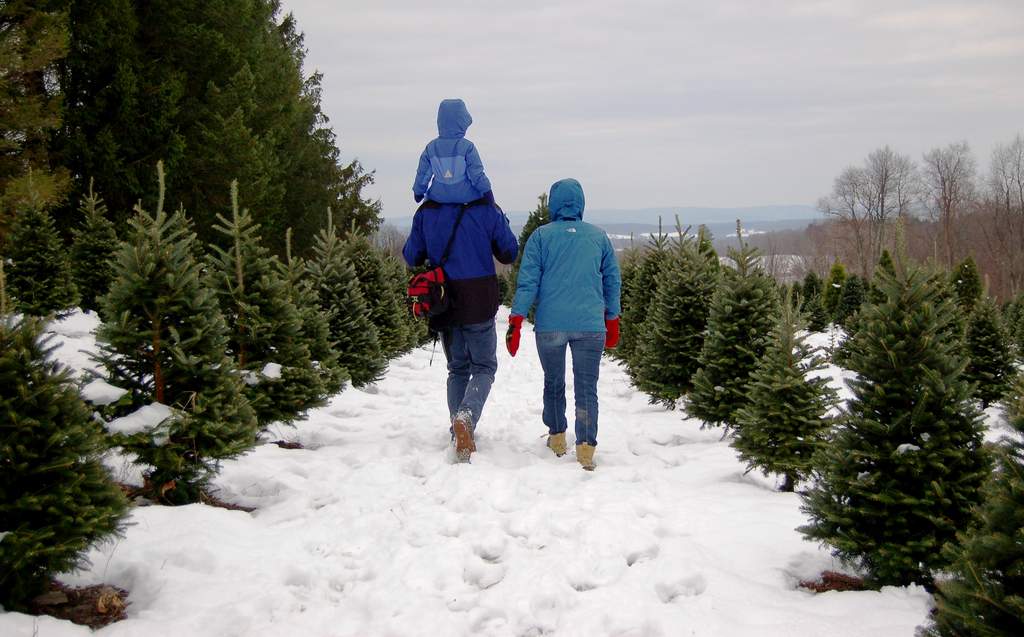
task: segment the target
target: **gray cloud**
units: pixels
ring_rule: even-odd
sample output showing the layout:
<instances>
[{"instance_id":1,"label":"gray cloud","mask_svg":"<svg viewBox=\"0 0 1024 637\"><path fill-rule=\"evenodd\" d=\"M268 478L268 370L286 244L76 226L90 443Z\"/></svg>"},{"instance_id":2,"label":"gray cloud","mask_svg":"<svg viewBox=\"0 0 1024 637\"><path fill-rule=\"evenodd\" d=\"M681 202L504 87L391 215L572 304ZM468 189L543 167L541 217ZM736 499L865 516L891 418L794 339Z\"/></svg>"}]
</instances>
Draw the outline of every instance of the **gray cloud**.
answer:
<instances>
[{"instance_id":1,"label":"gray cloud","mask_svg":"<svg viewBox=\"0 0 1024 637\"><path fill-rule=\"evenodd\" d=\"M984 167L993 144L1008 141L1023 128L1024 85L1018 80L1024 65L1024 4L1017 0L965 1L869 0L728 0L701 2L651 0L550 2L386 1L362 7L318 0L284 0L284 10L293 12L306 35L307 69L324 72L324 107L339 137L344 155L377 172L370 195L381 198L388 218L412 214L411 184L419 152L435 134L436 105L442 97L464 97L476 121L467 135L478 145L500 202L507 210L527 210L555 179L575 175L585 186L590 207L723 206L815 202L841 169L884 143L917 157L929 148L966 138Z\"/></svg>"}]
</instances>

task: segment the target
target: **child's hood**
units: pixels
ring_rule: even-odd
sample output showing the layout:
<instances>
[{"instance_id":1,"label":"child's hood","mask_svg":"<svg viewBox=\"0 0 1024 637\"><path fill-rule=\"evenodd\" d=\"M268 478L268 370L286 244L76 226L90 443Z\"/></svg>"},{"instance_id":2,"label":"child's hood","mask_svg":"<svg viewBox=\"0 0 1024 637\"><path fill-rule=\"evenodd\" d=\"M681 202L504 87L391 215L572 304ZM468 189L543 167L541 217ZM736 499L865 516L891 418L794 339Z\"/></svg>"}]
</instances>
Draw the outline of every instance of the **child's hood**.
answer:
<instances>
[{"instance_id":1,"label":"child's hood","mask_svg":"<svg viewBox=\"0 0 1024 637\"><path fill-rule=\"evenodd\" d=\"M463 137L473 121L463 100L459 99L445 99L439 105L437 121L439 136L443 138L454 138Z\"/></svg>"}]
</instances>

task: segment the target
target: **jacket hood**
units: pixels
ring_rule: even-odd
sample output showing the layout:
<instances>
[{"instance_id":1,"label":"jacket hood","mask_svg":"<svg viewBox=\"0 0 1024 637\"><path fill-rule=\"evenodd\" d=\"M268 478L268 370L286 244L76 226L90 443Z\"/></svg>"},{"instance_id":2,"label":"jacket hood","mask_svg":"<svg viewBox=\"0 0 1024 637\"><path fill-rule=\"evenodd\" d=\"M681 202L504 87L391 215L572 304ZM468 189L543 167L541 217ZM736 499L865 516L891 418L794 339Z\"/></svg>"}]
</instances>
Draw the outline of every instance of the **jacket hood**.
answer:
<instances>
[{"instance_id":1,"label":"jacket hood","mask_svg":"<svg viewBox=\"0 0 1024 637\"><path fill-rule=\"evenodd\" d=\"M548 202L551 220L578 220L582 219L585 203L584 193L581 185L577 180L569 178L558 181L551 186Z\"/></svg>"},{"instance_id":2,"label":"jacket hood","mask_svg":"<svg viewBox=\"0 0 1024 637\"><path fill-rule=\"evenodd\" d=\"M439 136L443 138L462 138L473 121L463 100L459 99L446 99L441 101L438 111L437 122Z\"/></svg>"}]
</instances>

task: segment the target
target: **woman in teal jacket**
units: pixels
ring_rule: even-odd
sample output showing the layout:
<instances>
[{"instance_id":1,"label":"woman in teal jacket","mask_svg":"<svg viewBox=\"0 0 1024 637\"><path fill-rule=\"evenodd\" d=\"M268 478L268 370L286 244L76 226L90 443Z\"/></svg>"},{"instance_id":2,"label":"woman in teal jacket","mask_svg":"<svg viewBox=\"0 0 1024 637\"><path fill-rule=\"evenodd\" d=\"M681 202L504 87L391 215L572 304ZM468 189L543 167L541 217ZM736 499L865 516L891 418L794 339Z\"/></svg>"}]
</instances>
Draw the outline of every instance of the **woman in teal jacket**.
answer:
<instances>
[{"instance_id":1,"label":"woman in teal jacket","mask_svg":"<svg viewBox=\"0 0 1024 637\"><path fill-rule=\"evenodd\" d=\"M620 273L614 250L607 235L602 229L582 221L585 202L582 186L574 179L564 179L552 185L549 197L550 222L534 231L524 249L505 343L513 357L518 347L523 318L536 305L535 333L538 352L544 372L543 421L549 430L548 445L558 457L566 452L565 348L571 348L576 408L576 455L584 469L593 470L598 422L597 382L603 347L613 348L618 341L620 305Z\"/></svg>"}]
</instances>

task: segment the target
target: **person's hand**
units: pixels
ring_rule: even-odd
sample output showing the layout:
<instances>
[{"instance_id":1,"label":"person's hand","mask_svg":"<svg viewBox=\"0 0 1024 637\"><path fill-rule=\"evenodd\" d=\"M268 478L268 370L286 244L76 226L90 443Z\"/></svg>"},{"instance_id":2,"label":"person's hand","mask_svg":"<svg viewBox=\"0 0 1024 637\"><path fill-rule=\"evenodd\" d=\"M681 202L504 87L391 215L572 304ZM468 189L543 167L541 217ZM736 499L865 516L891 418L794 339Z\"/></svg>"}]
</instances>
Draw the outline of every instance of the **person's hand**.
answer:
<instances>
[{"instance_id":1,"label":"person's hand","mask_svg":"<svg viewBox=\"0 0 1024 637\"><path fill-rule=\"evenodd\" d=\"M414 199L416 203L420 203L423 200L424 196L423 194L414 194Z\"/></svg>"},{"instance_id":2,"label":"person's hand","mask_svg":"<svg viewBox=\"0 0 1024 637\"><path fill-rule=\"evenodd\" d=\"M605 319L606 331L605 347L609 349L615 348L619 340L620 332L620 321L619 317L612 319Z\"/></svg>"},{"instance_id":3,"label":"person's hand","mask_svg":"<svg viewBox=\"0 0 1024 637\"><path fill-rule=\"evenodd\" d=\"M518 350L520 342L522 324L524 316L512 314L509 318L509 326L505 336L506 346L511 356L515 356Z\"/></svg>"}]
</instances>

